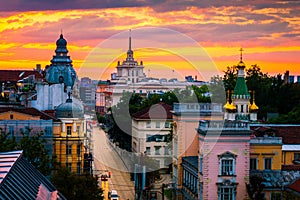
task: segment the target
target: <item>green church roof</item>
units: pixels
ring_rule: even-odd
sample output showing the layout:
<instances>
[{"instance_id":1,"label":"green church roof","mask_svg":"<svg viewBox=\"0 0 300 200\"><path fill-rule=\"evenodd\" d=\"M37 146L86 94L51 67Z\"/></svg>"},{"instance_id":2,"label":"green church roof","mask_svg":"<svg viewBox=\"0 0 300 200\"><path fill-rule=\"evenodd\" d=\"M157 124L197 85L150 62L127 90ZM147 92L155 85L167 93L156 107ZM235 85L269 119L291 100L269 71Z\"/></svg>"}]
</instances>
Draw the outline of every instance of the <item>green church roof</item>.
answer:
<instances>
[{"instance_id":1,"label":"green church roof","mask_svg":"<svg viewBox=\"0 0 300 200\"><path fill-rule=\"evenodd\" d=\"M250 97L246 83L244 77L238 77L236 83L234 90L234 94L233 95L234 98L250 98Z\"/></svg>"}]
</instances>

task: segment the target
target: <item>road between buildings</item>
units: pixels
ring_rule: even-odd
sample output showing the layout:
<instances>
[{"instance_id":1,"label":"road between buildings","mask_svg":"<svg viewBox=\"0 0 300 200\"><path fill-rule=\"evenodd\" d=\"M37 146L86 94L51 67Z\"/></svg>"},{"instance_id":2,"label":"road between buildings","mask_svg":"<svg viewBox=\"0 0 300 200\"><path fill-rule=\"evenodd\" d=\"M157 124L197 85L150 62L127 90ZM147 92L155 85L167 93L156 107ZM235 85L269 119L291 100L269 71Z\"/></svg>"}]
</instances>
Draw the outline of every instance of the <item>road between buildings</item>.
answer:
<instances>
[{"instance_id":1,"label":"road between buildings","mask_svg":"<svg viewBox=\"0 0 300 200\"><path fill-rule=\"evenodd\" d=\"M108 139L105 132L97 126L93 126L94 157L95 173L101 177L101 174L111 172L111 177L106 181L101 181L100 186L104 191L105 199L108 199L108 191L112 190L116 190L119 196L119 200L134 200L134 183L130 179L130 175L127 169L119 155L115 150L113 146Z\"/></svg>"}]
</instances>

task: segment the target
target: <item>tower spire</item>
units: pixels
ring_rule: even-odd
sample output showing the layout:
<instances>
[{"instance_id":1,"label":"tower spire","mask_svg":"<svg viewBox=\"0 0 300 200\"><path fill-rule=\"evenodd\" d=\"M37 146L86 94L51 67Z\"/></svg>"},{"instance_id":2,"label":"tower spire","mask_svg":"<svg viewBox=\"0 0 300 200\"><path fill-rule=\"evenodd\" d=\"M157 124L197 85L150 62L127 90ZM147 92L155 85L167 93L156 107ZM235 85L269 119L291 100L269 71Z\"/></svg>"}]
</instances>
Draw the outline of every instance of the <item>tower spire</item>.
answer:
<instances>
[{"instance_id":1,"label":"tower spire","mask_svg":"<svg viewBox=\"0 0 300 200\"><path fill-rule=\"evenodd\" d=\"M129 50L131 50L131 28L129 31Z\"/></svg>"}]
</instances>

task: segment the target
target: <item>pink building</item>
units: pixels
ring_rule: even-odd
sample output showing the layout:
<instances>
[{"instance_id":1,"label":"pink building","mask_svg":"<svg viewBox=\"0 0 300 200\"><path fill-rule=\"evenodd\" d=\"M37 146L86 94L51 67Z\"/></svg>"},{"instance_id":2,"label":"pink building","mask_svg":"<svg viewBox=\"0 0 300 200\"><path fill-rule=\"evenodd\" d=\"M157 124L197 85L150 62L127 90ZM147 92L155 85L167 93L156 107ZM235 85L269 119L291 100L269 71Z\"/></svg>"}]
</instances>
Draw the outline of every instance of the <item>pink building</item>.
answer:
<instances>
[{"instance_id":1,"label":"pink building","mask_svg":"<svg viewBox=\"0 0 300 200\"><path fill-rule=\"evenodd\" d=\"M248 195L247 194L246 185L249 181L249 162L250 140L250 133L251 133L248 122L243 121L200 121L198 130L199 136L199 175L198 198L202 200L218 199L219 200L240 200L247 199Z\"/></svg>"}]
</instances>

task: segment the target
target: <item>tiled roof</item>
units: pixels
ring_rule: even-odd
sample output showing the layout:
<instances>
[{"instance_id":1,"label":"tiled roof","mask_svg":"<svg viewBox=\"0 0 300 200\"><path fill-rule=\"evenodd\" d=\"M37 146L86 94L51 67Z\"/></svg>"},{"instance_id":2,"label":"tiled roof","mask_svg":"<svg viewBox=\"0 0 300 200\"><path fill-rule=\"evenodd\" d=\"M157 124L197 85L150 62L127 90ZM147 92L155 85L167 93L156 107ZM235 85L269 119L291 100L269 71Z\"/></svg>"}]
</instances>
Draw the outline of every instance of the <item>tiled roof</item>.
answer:
<instances>
[{"instance_id":1,"label":"tiled roof","mask_svg":"<svg viewBox=\"0 0 300 200\"><path fill-rule=\"evenodd\" d=\"M172 115L171 110L172 110L172 106L169 105L162 102L158 102L160 103L153 105L150 107L144 109L133 114L132 117L139 120L140 119L172 119Z\"/></svg>"},{"instance_id":2,"label":"tiled roof","mask_svg":"<svg viewBox=\"0 0 300 200\"><path fill-rule=\"evenodd\" d=\"M65 197L59 193L51 182L44 176L40 172L35 169L33 165L28 162L22 155L22 151L12 151L10 152L4 152L0 153L0 169L1 173L0 192L0 199L41 199L45 200L56 199L65 199ZM44 193L48 194L46 199Z\"/></svg>"},{"instance_id":3,"label":"tiled roof","mask_svg":"<svg viewBox=\"0 0 300 200\"><path fill-rule=\"evenodd\" d=\"M276 137L282 137L282 140L283 144L300 144L300 125L283 125L269 124L265 125L261 124L263 125L250 125L251 130L255 131L256 132L258 131L263 133L264 132L270 132L274 131Z\"/></svg>"},{"instance_id":4,"label":"tiled roof","mask_svg":"<svg viewBox=\"0 0 300 200\"><path fill-rule=\"evenodd\" d=\"M0 75L1 73L0 80L1 81L6 81L17 82L17 81L29 76L30 75L35 75L35 78L38 79L42 79L43 77L38 71L28 70L0 70Z\"/></svg>"},{"instance_id":5,"label":"tiled roof","mask_svg":"<svg viewBox=\"0 0 300 200\"><path fill-rule=\"evenodd\" d=\"M290 185L289 184L288 188L300 193L300 178L298 179Z\"/></svg>"},{"instance_id":6,"label":"tiled roof","mask_svg":"<svg viewBox=\"0 0 300 200\"><path fill-rule=\"evenodd\" d=\"M50 120L50 119L54 120L58 120L56 118L44 112L38 110L38 109L30 107L31 108L23 107L0 107L0 113L2 113L12 111L26 114L34 116L40 116L40 119L46 120Z\"/></svg>"},{"instance_id":7,"label":"tiled roof","mask_svg":"<svg viewBox=\"0 0 300 200\"><path fill-rule=\"evenodd\" d=\"M0 152L0 185L1 183L8 173L13 165L20 156L22 153L22 151L15 151L11 152Z\"/></svg>"}]
</instances>

